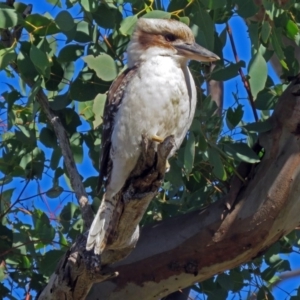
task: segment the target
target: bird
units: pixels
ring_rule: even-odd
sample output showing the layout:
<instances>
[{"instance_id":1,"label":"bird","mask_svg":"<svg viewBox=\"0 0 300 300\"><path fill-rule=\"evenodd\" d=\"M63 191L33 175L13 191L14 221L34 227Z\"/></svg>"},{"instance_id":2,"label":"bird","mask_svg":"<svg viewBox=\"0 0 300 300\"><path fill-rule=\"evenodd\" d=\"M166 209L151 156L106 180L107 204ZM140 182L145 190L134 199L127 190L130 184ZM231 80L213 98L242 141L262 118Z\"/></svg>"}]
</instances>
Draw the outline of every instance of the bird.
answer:
<instances>
[{"instance_id":1,"label":"bird","mask_svg":"<svg viewBox=\"0 0 300 300\"><path fill-rule=\"evenodd\" d=\"M212 62L220 59L217 55L196 43L191 29L185 24L179 21L171 19L161 19L139 18L127 48L127 69L114 80L108 92L103 115L101 152L100 156L99 181L98 187L102 186L103 181L105 178L105 193L88 235L86 249L91 251L94 247L94 254L101 254L107 245L107 239L112 229L111 224L117 200L113 198L122 188L136 165L140 156L142 147L142 137L146 136L157 144L163 142L166 137L173 136L175 144L169 155L170 158L181 145L188 131L194 116L197 98L195 83L188 67L188 61L193 60L204 62Z\"/></svg>"}]
</instances>

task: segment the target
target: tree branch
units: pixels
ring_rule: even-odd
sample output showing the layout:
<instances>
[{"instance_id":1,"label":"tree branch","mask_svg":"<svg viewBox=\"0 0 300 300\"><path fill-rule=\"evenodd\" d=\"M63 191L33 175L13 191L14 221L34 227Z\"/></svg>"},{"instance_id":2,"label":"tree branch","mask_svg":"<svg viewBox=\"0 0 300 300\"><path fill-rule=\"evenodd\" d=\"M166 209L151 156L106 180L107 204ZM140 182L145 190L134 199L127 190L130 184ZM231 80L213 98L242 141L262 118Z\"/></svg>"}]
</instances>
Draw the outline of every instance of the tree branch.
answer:
<instances>
[{"instance_id":1,"label":"tree branch","mask_svg":"<svg viewBox=\"0 0 300 300\"><path fill-rule=\"evenodd\" d=\"M259 255L280 238L290 232L299 224L298 209L300 205L299 193L300 179L300 144L299 140L300 106L300 76L298 76L285 91L281 97L271 118L273 130L259 135L259 141L265 150L265 154L260 164L256 166L248 183L238 194L235 207L222 218L224 214L224 201L219 201L212 204L204 210L196 211L160 222L156 224L143 228L141 235L136 247L129 257L113 265L112 270L119 271L119 276L111 280L95 285L87 299L94 299L100 295L101 299L113 300L118 299L156 299L161 298L172 292L190 285L196 282L200 282L216 274L235 267L250 260Z\"/></svg>"},{"instance_id":2,"label":"tree branch","mask_svg":"<svg viewBox=\"0 0 300 300\"><path fill-rule=\"evenodd\" d=\"M79 236L75 243L62 259L56 271L51 277L49 282L37 299L84 299L94 283L103 281L118 275L118 271L113 270L108 266L126 257L133 249L138 241L139 235L138 225L146 210L150 202L158 191L164 177L166 161L168 155L174 145L174 138L171 136L158 146L157 153L155 150L155 143L144 138L143 142L142 153L138 164L135 168L125 186L117 196L119 197L118 206L115 210L120 213L115 215L113 230L109 237L109 242L107 247L102 254L101 259L91 251L85 251L86 239L86 235Z\"/></svg>"},{"instance_id":3,"label":"tree branch","mask_svg":"<svg viewBox=\"0 0 300 300\"><path fill-rule=\"evenodd\" d=\"M240 75L245 88L248 95L249 100L253 113L256 123L258 120L258 115L255 106L254 99L252 94L250 85L249 81L244 74L242 68L239 68L239 73ZM229 36L230 41L231 45L234 55L237 64L240 61L237 52L235 45L234 39L233 38L232 31L228 23L226 23L226 29Z\"/></svg>"}]
</instances>

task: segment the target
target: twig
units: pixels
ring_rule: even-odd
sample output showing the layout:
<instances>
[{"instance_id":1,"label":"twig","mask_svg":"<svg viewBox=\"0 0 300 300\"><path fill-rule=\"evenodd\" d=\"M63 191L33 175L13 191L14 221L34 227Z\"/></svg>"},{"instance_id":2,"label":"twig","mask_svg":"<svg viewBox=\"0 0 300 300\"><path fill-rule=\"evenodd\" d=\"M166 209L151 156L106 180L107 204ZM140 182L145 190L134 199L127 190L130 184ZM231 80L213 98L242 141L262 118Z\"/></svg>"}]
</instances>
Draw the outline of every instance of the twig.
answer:
<instances>
[{"instance_id":1,"label":"twig","mask_svg":"<svg viewBox=\"0 0 300 300\"><path fill-rule=\"evenodd\" d=\"M256 110L253 96L251 92L250 84L246 77L245 76L241 67L239 69L239 73L241 77L245 88L247 92L250 103L256 122L258 121L258 115ZM233 38L232 32L230 27L228 23L226 23L226 29L229 36L230 41L231 45L234 55L236 63L240 62L237 52Z\"/></svg>"},{"instance_id":2,"label":"twig","mask_svg":"<svg viewBox=\"0 0 300 300\"><path fill-rule=\"evenodd\" d=\"M3 213L0 215L0 219L1 218L7 214L19 201L20 203L20 198L25 190L29 183L29 180L27 180L26 183L21 191L19 195L12 205Z\"/></svg>"},{"instance_id":3,"label":"twig","mask_svg":"<svg viewBox=\"0 0 300 300\"><path fill-rule=\"evenodd\" d=\"M289 279L299 277L300 279L300 269L295 269L297 270L294 270L282 273L283 274L278 275L278 280L275 281L271 286L272 290L284 281Z\"/></svg>"}]
</instances>

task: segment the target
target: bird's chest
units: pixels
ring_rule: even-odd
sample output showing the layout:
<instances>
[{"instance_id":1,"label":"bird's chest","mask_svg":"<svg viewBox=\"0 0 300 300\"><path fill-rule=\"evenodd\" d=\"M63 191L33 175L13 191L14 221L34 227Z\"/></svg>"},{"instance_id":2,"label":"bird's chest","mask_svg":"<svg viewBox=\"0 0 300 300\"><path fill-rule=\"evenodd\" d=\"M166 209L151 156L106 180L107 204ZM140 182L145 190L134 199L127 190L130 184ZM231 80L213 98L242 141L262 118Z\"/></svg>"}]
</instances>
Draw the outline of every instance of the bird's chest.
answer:
<instances>
[{"instance_id":1,"label":"bird's chest","mask_svg":"<svg viewBox=\"0 0 300 300\"><path fill-rule=\"evenodd\" d=\"M165 131L168 133L174 134L173 130L183 130L184 123L191 113L191 101L193 101L191 93L189 89L190 82L187 82L185 75L182 69L172 65L153 63L151 67L151 71L147 70L142 74L140 75L141 83L143 88L144 96L142 102L145 110L145 114L150 114L160 131Z\"/></svg>"},{"instance_id":2,"label":"bird's chest","mask_svg":"<svg viewBox=\"0 0 300 300\"><path fill-rule=\"evenodd\" d=\"M142 135L154 136L155 135L165 138L170 135L174 135L176 144L180 144L188 129L194 114L196 99L196 92L193 80L187 68L186 73L176 65L167 63L165 59L161 61L149 62L139 68L138 72L127 87L123 100L115 119L114 129L112 137L112 142L115 148L119 145L124 145L119 149L124 153L133 153L135 149L139 149Z\"/></svg>"}]
</instances>

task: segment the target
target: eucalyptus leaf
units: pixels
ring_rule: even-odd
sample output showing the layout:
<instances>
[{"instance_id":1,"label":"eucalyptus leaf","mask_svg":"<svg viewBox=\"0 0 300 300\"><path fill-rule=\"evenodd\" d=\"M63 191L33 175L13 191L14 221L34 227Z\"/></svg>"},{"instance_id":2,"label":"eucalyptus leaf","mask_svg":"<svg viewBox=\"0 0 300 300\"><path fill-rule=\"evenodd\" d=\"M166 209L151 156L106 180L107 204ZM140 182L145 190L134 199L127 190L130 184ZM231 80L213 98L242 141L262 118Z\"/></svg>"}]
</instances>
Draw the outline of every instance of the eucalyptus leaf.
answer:
<instances>
[{"instance_id":1,"label":"eucalyptus leaf","mask_svg":"<svg viewBox=\"0 0 300 300\"><path fill-rule=\"evenodd\" d=\"M102 124L103 120L103 113L106 99L106 95L102 94L98 94L94 100L93 108L92 109L95 116L95 119L93 123L94 129L95 129Z\"/></svg>"},{"instance_id":2,"label":"eucalyptus leaf","mask_svg":"<svg viewBox=\"0 0 300 300\"><path fill-rule=\"evenodd\" d=\"M244 143L235 143L233 144L225 144L224 149L225 152L230 156L240 161L244 161L250 163L258 163L260 160L256 153L246 144Z\"/></svg>"},{"instance_id":3,"label":"eucalyptus leaf","mask_svg":"<svg viewBox=\"0 0 300 300\"><path fill-rule=\"evenodd\" d=\"M112 81L117 75L117 70L115 62L112 57L106 54L103 54L96 57L92 56L94 55L89 55L82 58L86 62L90 69L95 70L96 73L98 77L106 81Z\"/></svg>"},{"instance_id":4,"label":"eucalyptus leaf","mask_svg":"<svg viewBox=\"0 0 300 300\"><path fill-rule=\"evenodd\" d=\"M6 68L10 63L16 59L16 54L14 48L5 48L0 50L0 70L2 70Z\"/></svg>"},{"instance_id":5,"label":"eucalyptus leaf","mask_svg":"<svg viewBox=\"0 0 300 300\"><path fill-rule=\"evenodd\" d=\"M254 55L249 63L248 69L248 73L250 77L249 81L252 95L253 95L254 99L257 97L258 92L259 92L264 89L266 83L268 71L267 68L267 64L265 60L262 55L258 52Z\"/></svg>"},{"instance_id":6,"label":"eucalyptus leaf","mask_svg":"<svg viewBox=\"0 0 300 300\"><path fill-rule=\"evenodd\" d=\"M208 148L208 153L209 161L213 168L213 174L218 178L222 180L226 180L227 175L222 162L219 152L214 148Z\"/></svg>"}]
</instances>

